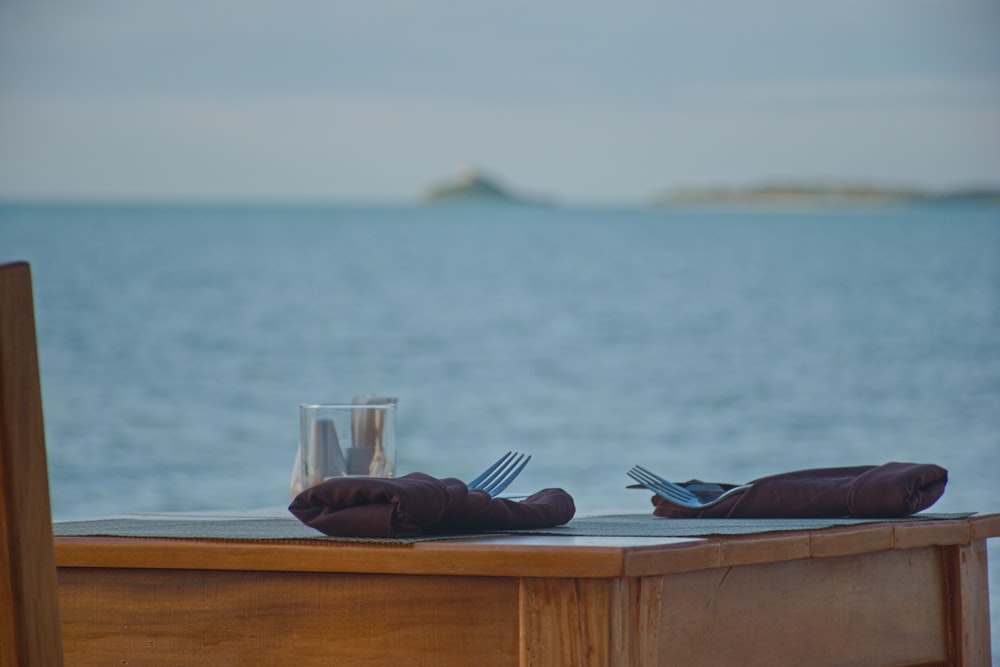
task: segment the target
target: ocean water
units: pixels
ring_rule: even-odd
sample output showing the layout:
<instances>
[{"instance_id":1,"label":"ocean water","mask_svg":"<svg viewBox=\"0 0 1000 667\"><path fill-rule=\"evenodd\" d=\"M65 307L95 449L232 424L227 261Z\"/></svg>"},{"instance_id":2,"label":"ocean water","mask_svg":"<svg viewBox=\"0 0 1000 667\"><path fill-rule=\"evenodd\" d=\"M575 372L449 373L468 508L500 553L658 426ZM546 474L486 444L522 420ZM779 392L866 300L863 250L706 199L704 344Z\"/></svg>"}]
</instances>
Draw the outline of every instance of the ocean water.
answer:
<instances>
[{"instance_id":1,"label":"ocean water","mask_svg":"<svg viewBox=\"0 0 1000 667\"><path fill-rule=\"evenodd\" d=\"M300 403L342 400L370 392L398 396L399 470L466 478L509 448L529 452L534 459L511 491L561 485L573 494L581 511L648 511L649 494L626 490L628 467L642 463L672 478L738 482L791 469L904 461L938 463L950 471L949 487L935 511L1000 512L1000 208L967 205L835 210L692 210L380 206L131 206L7 205L0 207L0 261L23 259L32 263L53 509L57 520L126 512L274 507L286 503ZM997 546L990 546L995 629L998 597Z\"/></svg>"}]
</instances>

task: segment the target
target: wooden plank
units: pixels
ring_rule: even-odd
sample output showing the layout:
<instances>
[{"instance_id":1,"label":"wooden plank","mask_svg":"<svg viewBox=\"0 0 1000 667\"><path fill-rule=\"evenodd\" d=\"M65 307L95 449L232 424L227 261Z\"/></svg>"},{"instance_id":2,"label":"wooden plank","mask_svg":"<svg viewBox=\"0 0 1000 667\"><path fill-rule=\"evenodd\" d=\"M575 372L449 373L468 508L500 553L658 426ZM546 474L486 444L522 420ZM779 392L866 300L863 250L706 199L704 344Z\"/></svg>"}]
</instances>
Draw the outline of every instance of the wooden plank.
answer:
<instances>
[{"instance_id":1,"label":"wooden plank","mask_svg":"<svg viewBox=\"0 0 1000 667\"><path fill-rule=\"evenodd\" d=\"M627 655L628 660L626 664L630 667L637 665L660 665L659 650L660 642L659 631L661 624L661 613L664 606L664 595L665 577L643 577L638 580L638 593L632 607L633 625L629 651Z\"/></svg>"},{"instance_id":2,"label":"wooden plank","mask_svg":"<svg viewBox=\"0 0 1000 667\"><path fill-rule=\"evenodd\" d=\"M485 545L470 545L457 541L426 542L413 544L368 544L345 542L274 542L73 537L56 537L56 556L59 567L207 569L257 571L340 572L433 575L611 577L622 573L626 549L621 547L521 544L516 540Z\"/></svg>"},{"instance_id":3,"label":"wooden plank","mask_svg":"<svg viewBox=\"0 0 1000 667\"><path fill-rule=\"evenodd\" d=\"M1000 514L989 514L985 515L974 516L969 519L970 531L970 540L984 540L991 537L996 537L1000 536Z\"/></svg>"},{"instance_id":4,"label":"wooden plank","mask_svg":"<svg viewBox=\"0 0 1000 667\"><path fill-rule=\"evenodd\" d=\"M951 521L939 520L926 522L900 523L893 524L894 548L899 549L907 549L934 546L968 544L970 540L970 524L968 520L957 520Z\"/></svg>"},{"instance_id":5,"label":"wooden plank","mask_svg":"<svg viewBox=\"0 0 1000 667\"><path fill-rule=\"evenodd\" d=\"M520 580L520 611L519 646L521 667L561 667L565 665L588 667L627 666L628 638L622 634L622 630L631 627L632 622L627 592L621 579L559 579L525 578Z\"/></svg>"},{"instance_id":6,"label":"wooden plank","mask_svg":"<svg viewBox=\"0 0 1000 667\"><path fill-rule=\"evenodd\" d=\"M724 666L763 665L918 665L947 663L949 656L946 586L940 550L927 548L842 557L818 558L701 571L664 577L660 629L659 664L679 664Z\"/></svg>"},{"instance_id":7,"label":"wooden plank","mask_svg":"<svg viewBox=\"0 0 1000 667\"><path fill-rule=\"evenodd\" d=\"M560 663L582 667L597 665L598 651L606 657L608 649L606 636L586 637L579 629L584 620L581 616L580 595L577 580L526 578L520 580L519 639L520 667L554 667ZM595 591L590 597L590 603L600 608L590 610L590 615L602 613L608 614L609 604L607 600L598 600L598 595ZM584 662L585 656L590 657L590 662Z\"/></svg>"},{"instance_id":8,"label":"wooden plank","mask_svg":"<svg viewBox=\"0 0 1000 667\"><path fill-rule=\"evenodd\" d=\"M629 577L613 579L555 579L525 578L520 581L520 667L629 667L658 664L660 613L662 606L663 577Z\"/></svg>"},{"instance_id":9,"label":"wooden plank","mask_svg":"<svg viewBox=\"0 0 1000 667\"><path fill-rule=\"evenodd\" d=\"M530 536L513 535L497 537L486 541L447 540L423 542L415 545L415 550L439 566L446 564L461 571L474 572L496 576L541 577L605 578L618 576L622 573L627 549L623 544L625 540L592 540L588 538L561 538L549 536Z\"/></svg>"},{"instance_id":10,"label":"wooden plank","mask_svg":"<svg viewBox=\"0 0 1000 667\"><path fill-rule=\"evenodd\" d=\"M48 480L30 268L26 263L0 265L0 665L62 665L62 657L56 568L54 557Z\"/></svg>"},{"instance_id":11,"label":"wooden plank","mask_svg":"<svg viewBox=\"0 0 1000 667\"><path fill-rule=\"evenodd\" d=\"M893 544L893 530L891 524L867 524L855 526L831 529L826 531L815 531L810 534L810 555L815 558L854 555L890 549Z\"/></svg>"},{"instance_id":12,"label":"wooden plank","mask_svg":"<svg viewBox=\"0 0 1000 667\"><path fill-rule=\"evenodd\" d=\"M950 630L957 664L969 667L987 667L991 664L990 607L988 584L987 548L985 540L979 540L970 544L944 548L949 577L950 619Z\"/></svg>"},{"instance_id":13,"label":"wooden plank","mask_svg":"<svg viewBox=\"0 0 1000 667\"><path fill-rule=\"evenodd\" d=\"M810 557L810 538L808 533L770 533L745 537L736 537L720 540L721 548L721 566L732 566L781 561Z\"/></svg>"},{"instance_id":14,"label":"wooden plank","mask_svg":"<svg viewBox=\"0 0 1000 667\"><path fill-rule=\"evenodd\" d=\"M623 575L631 577L635 577L675 573L719 567L721 563L721 546L719 541L706 539L679 544L673 544L670 549L637 547L627 550Z\"/></svg>"},{"instance_id":15,"label":"wooden plank","mask_svg":"<svg viewBox=\"0 0 1000 667\"><path fill-rule=\"evenodd\" d=\"M488 578L177 570L65 569L60 572L67 665L126 664L175 667L179 665L362 665L374 667L420 664L447 667L464 667L470 664L507 667L517 663L518 587L516 579Z\"/></svg>"}]
</instances>

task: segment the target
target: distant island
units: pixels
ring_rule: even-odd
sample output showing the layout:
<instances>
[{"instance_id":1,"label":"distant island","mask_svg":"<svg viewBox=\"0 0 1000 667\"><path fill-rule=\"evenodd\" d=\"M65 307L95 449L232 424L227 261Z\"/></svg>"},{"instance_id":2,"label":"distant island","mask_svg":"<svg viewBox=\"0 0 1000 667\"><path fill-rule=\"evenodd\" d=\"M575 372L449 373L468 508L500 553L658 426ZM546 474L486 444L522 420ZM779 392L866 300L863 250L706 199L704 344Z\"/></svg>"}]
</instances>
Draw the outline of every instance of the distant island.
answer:
<instances>
[{"instance_id":1,"label":"distant island","mask_svg":"<svg viewBox=\"0 0 1000 667\"><path fill-rule=\"evenodd\" d=\"M515 194L500 185L477 169L471 168L466 170L454 181L431 188L422 196L422 201L426 203L486 203L509 204L544 204L544 201Z\"/></svg>"},{"instance_id":2,"label":"distant island","mask_svg":"<svg viewBox=\"0 0 1000 667\"><path fill-rule=\"evenodd\" d=\"M753 205L776 206L817 205L833 206L850 205L883 205L963 202L1000 204L1000 189L976 189L941 192L930 192L913 189L888 189L866 186L768 185L744 189L724 189L716 188L694 189L680 189L654 198L653 204L659 206L686 205Z\"/></svg>"},{"instance_id":3,"label":"distant island","mask_svg":"<svg viewBox=\"0 0 1000 667\"><path fill-rule=\"evenodd\" d=\"M677 189L652 197L646 204L657 207L714 206L746 206L766 208L798 207L879 206L963 203L1000 205L1000 188L973 188L944 191L923 190L916 188L889 188L863 184L847 185L778 183L742 188L725 188L713 187ZM477 168L467 168L453 180L427 189L419 199L426 204L486 204L551 205L550 201L513 192Z\"/></svg>"}]
</instances>

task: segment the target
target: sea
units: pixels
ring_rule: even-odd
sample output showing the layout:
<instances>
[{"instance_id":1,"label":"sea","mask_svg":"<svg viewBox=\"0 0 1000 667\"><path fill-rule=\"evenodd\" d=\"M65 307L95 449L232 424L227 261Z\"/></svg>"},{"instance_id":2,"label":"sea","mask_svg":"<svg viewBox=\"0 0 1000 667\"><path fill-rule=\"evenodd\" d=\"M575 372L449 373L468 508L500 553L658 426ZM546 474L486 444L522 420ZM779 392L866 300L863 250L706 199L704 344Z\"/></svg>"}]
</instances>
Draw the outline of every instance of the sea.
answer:
<instances>
[{"instance_id":1,"label":"sea","mask_svg":"<svg viewBox=\"0 0 1000 667\"><path fill-rule=\"evenodd\" d=\"M288 486L298 438L298 405L378 394L399 398L397 471L468 478L508 449L531 454L532 460L510 492L559 486L573 494L579 512L650 512L649 493L627 489L629 467L641 463L671 479L740 482L789 470L898 461L936 463L950 471L947 491L930 512L1000 512L1000 206L962 203L878 207L694 208L370 204L192 205L0 203L0 262L27 260L32 269L53 516L58 520L127 513L278 508L288 504ZM994 646L1000 646L1000 539L989 549Z\"/></svg>"}]
</instances>

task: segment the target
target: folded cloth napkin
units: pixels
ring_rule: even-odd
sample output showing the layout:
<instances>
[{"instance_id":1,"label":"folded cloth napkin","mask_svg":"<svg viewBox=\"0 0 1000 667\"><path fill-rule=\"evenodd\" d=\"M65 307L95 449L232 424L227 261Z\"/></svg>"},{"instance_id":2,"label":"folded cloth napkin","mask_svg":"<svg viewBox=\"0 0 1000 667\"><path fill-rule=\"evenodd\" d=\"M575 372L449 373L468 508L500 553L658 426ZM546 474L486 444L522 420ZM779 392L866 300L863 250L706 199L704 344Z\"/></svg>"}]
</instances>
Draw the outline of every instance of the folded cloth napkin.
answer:
<instances>
[{"instance_id":1,"label":"folded cloth napkin","mask_svg":"<svg viewBox=\"0 0 1000 667\"><path fill-rule=\"evenodd\" d=\"M947 471L937 465L891 462L882 465L812 469L783 473L754 480L747 490L733 494L715 505L702 509L690 509L678 506L658 496L653 497L654 515L673 518L837 518L849 516L856 518L896 518L910 516L934 504L944 492L947 481ZM730 484L707 485L693 480L684 484L707 500L734 486ZM713 485L716 491L705 493Z\"/></svg>"},{"instance_id":2,"label":"folded cloth napkin","mask_svg":"<svg viewBox=\"0 0 1000 667\"><path fill-rule=\"evenodd\" d=\"M422 473L412 473L396 479L363 477L331 479L303 491L292 502L289 509L299 520L329 536L386 538L484 531L499 531L550 527L567 523L575 513L574 500L565 490L555 488L543 489L522 501L494 498L483 490L470 490L461 480L450 478L439 479Z\"/></svg>"}]
</instances>

